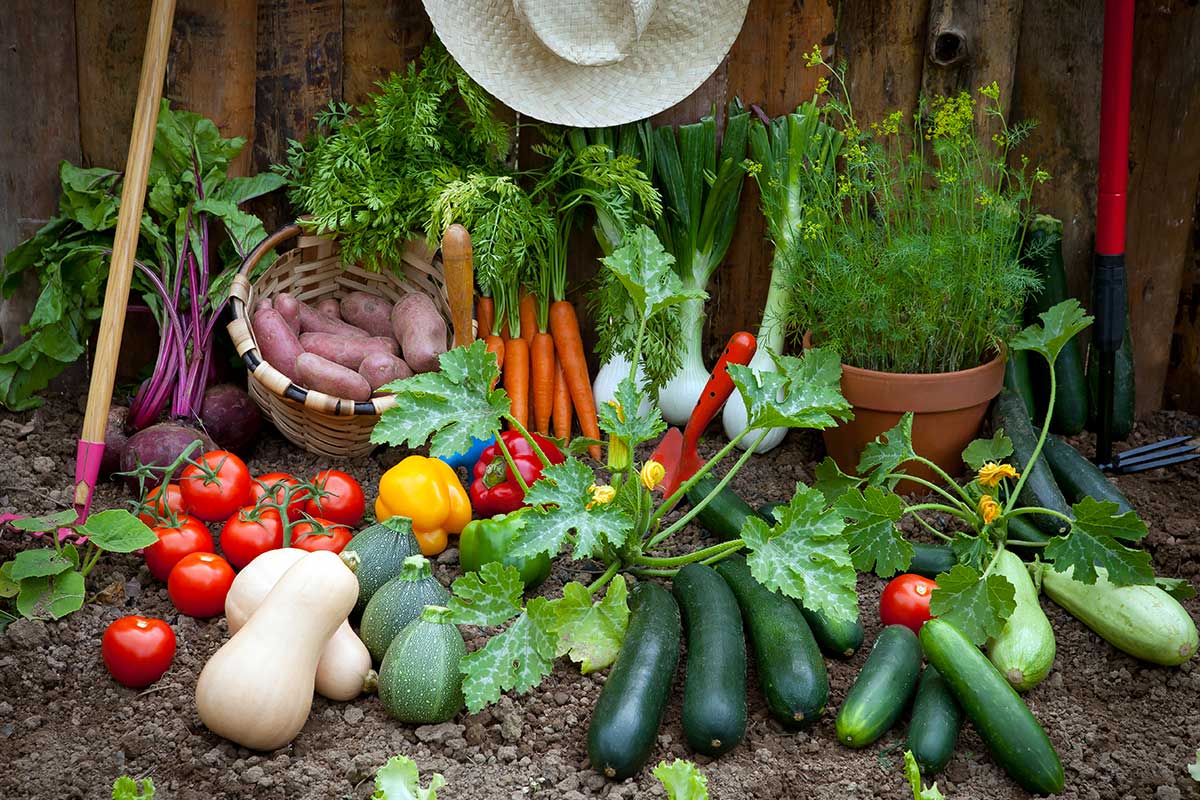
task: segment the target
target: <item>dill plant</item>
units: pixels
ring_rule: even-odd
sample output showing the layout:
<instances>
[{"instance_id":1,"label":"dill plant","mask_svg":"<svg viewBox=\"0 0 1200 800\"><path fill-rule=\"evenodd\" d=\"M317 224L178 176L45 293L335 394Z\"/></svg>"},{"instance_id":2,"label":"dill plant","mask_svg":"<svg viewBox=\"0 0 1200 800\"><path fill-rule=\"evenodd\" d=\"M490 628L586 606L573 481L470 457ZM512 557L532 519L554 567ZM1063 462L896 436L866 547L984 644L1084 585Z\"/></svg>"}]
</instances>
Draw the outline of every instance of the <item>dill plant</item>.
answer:
<instances>
[{"instance_id":1,"label":"dill plant","mask_svg":"<svg viewBox=\"0 0 1200 800\"><path fill-rule=\"evenodd\" d=\"M898 110L864 131L855 118L845 80L845 66L828 64L815 47L806 61L829 72L818 84L818 94L827 98L821 112L846 135L838 170L830 171L813 164L799 175L807 199L794 234L775 243L783 249L793 299L787 321L792 332L812 332L814 342L838 351L846 364L886 372L936 373L972 368L988 361L1018 329L1026 297L1039 282L1019 258L1033 186L1050 178L1041 168L1027 176L1028 158L1014 154L1035 123L1007 124L995 82L972 95L922 97L911 120ZM974 121L977 101L999 126L990 143L980 142Z\"/></svg>"}]
</instances>

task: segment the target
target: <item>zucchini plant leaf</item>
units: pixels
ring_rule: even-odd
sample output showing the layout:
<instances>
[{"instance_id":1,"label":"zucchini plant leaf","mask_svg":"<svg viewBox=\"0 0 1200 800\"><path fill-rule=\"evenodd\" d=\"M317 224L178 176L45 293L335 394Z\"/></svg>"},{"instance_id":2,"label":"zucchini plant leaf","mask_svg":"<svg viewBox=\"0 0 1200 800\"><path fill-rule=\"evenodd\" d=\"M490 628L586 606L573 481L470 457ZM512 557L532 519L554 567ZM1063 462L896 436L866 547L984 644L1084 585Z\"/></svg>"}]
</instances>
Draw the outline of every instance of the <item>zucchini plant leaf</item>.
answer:
<instances>
[{"instance_id":1,"label":"zucchini plant leaf","mask_svg":"<svg viewBox=\"0 0 1200 800\"><path fill-rule=\"evenodd\" d=\"M927 788L922 785L922 778L919 766L911 750L906 750L904 754L904 773L908 781L913 793L914 800L945 800L944 795L938 790L936 782Z\"/></svg>"},{"instance_id":2,"label":"zucchini plant leaf","mask_svg":"<svg viewBox=\"0 0 1200 800\"><path fill-rule=\"evenodd\" d=\"M864 449L858 465L858 475L866 476L871 485L880 485L889 480L887 476L896 471L902 464L916 457L912 442L912 412L906 412L894 427L866 445ZM891 479L893 483L897 480Z\"/></svg>"},{"instance_id":3,"label":"zucchini plant leaf","mask_svg":"<svg viewBox=\"0 0 1200 800\"><path fill-rule=\"evenodd\" d=\"M30 578L55 576L73 567L70 560L51 549L24 550L17 554L12 562L11 575L12 580L19 582Z\"/></svg>"},{"instance_id":4,"label":"zucchini plant leaf","mask_svg":"<svg viewBox=\"0 0 1200 800\"><path fill-rule=\"evenodd\" d=\"M1014 449L1011 439L1004 433L1003 429L998 429L990 439L976 439L967 446L962 453L962 459L973 471L977 472L988 462L1001 463L1014 453Z\"/></svg>"},{"instance_id":5,"label":"zucchini plant leaf","mask_svg":"<svg viewBox=\"0 0 1200 800\"><path fill-rule=\"evenodd\" d=\"M574 532L575 538L573 557L578 560L593 556L606 544L620 546L634 525L631 517L614 502L599 504L592 498L596 475L578 459L568 459L565 463L548 466L526 494L525 501L536 508L537 516L531 516L529 523L512 540L510 551L514 556L533 556L543 553L557 555L568 535Z\"/></svg>"},{"instance_id":6,"label":"zucchini plant leaf","mask_svg":"<svg viewBox=\"0 0 1200 800\"><path fill-rule=\"evenodd\" d=\"M1178 601L1182 601L1190 599L1197 595L1196 589L1192 585L1187 579L1156 576L1154 581L1157 586ZM0 582L2 582L2 575L0 575Z\"/></svg>"},{"instance_id":7,"label":"zucchini plant leaf","mask_svg":"<svg viewBox=\"0 0 1200 800\"><path fill-rule=\"evenodd\" d=\"M610 255L601 259L602 264L616 276L628 294L639 321L644 321L665 310L690 299L707 300L707 293L700 289L685 289L679 276L673 269L675 257L665 251L655 232L645 225L640 225L627 232L622 245Z\"/></svg>"},{"instance_id":8,"label":"zucchini plant leaf","mask_svg":"<svg viewBox=\"0 0 1200 800\"><path fill-rule=\"evenodd\" d=\"M669 800L708 800L707 779L692 762L679 759L669 764L663 760L655 767L652 774L661 782Z\"/></svg>"},{"instance_id":9,"label":"zucchini plant leaf","mask_svg":"<svg viewBox=\"0 0 1200 800\"><path fill-rule=\"evenodd\" d=\"M837 510L827 509L821 492L799 483L796 492L788 505L777 510L779 522L772 528L760 517L749 517L740 531L748 548L747 563L754 578L768 588L800 600L811 611L824 613L834 620L850 620L857 614L856 574L843 532L846 525Z\"/></svg>"},{"instance_id":10,"label":"zucchini plant leaf","mask_svg":"<svg viewBox=\"0 0 1200 800\"><path fill-rule=\"evenodd\" d=\"M905 539L896 524L903 515L904 504L900 497L870 485L863 491L856 488L846 492L837 503L836 509L847 521L845 533L849 543L849 550L855 569L862 572L874 571L880 578L888 578L908 567L914 552L912 545Z\"/></svg>"},{"instance_id":11,"label":"zucchini plant leaf","mask_svg":"<svg viewBox=\"0 0 1200 800\"><path fill-rule=\"evenodd\" d=\"M63 526L70 525L78 519L78 512L73 509L67 509L42 517L16 518L6 524L18 530L29 532L48 532Z\"/></svg>"},{"instance_id":12,"label":"zucchini plant leaf","mask_svg":"<svg viewBox=\"0 0 1200 800\"><path fill-rule=\"evenodd\" d=\"M1147 527L1132 510L1120 515L1117 503L1099 501L1086 496L1072 507L1075 516L1069 535L1053 537L1043 552L1045 559L1052 562L1055 570L1063 572L1073 569L1073 579L1089 585L1096 582L1096 567L1104 567L1109 581L1116 585L1149 584L1154 582L1150 556L1146 551L1127 547L1118 540L1137 541L1146 535Z\"/></svg>"},{"instance_id":13,"label":"zucchini plant leaf","mask_svg":"<svg viewBox=\"0 0 1200 800\"><path fill-rule=\"evenodd\" d=\"M834 506L843 495L859 486L861 479L844 474L831 456L828 456L816 467L812 487L822 493L828 506Z\"/></svg>"},{"instance_id":14,"label":"zucchini plant leaf","mask_svg":"<svg viewBox=\"0 0 1200 800\"><path fill-rule=\"evenodd\" d=\"M433 773L427 788L421 788L418 768L415 762L401 754L391 757L375 774L375 791L371 796L372 800L436 800L438 789L446 785L444 777L439 773Z\"/></svg>"},{"instance_id":15,"label":"zucchini plant leaf","mask_svg":"<svg viewBox=\"0 0 1200 800\"><path fill-rule=\"evenodd\" d=\"M0 566L0 599L6 599L15 597L19 594L20 588L19 583L12 578L13 561L9 561Z\"/></svg>"},{"instance_id":16,"label":"zucchini plant leaf","mask_svg":"<svg viewBox=\"0 0 1200 800\"><path fill-rule=\"evenodd\" d=\"M495 434L510 409L510 402L504 390L492 388L499 375L499 368L494 354L488 352L482 339L467 346L449 350L439 356L440 370L420 374L385 385L383 389L394 394L397 403L382 414L371 434L371 442L396 446L419 447L429 442L432 457L448 457L469 450L475 439L487 439Z\"/></svg>"},{"instance_id":17,"label":"zucchini plant leaf","mask_svg":"<svg viewBox=\"0 0 1200 800\"><path fill-rule=\"evenodd\" d=\"M148 778L143 779L140 783L127 775L123 775L114 782L112 789L112 800L153 800L155 793L155 789L152 779Z\"/></svg>"},{"instance_id":18,"label":"zucchini plant leaf","mask_svg":"<svg viewBox=\"0 0 1200 800\"><path fill-rule=\"evenodd\" d=\"M594 603L586 587L576 582L567 583L563 588L563 598L551 602L555 617L554 629L558 639L556 657L567 655L580 665L583 675L605 668L615 662L624 639L629 617L627 585L623 576L618 573L609 585L603 598Z\"/></svg>"},{"instance_id":19,"label":"zucchini plant leaf","mask_svg":"<svg viewBox=\"0 0 1200 800\"><path fill-rule=\"evenodd\" d=\"M747 410L747 429L766 429L777 427L823 429L835 426L840 420L852 419L851 407L840 391L841 363L836 353L814 347L800 357L784 356L768 350L777 372L760 372L743 365L729 364L726 369L740 393Z\"/></svg>"},{"instance_id":20,"label":"zucchini plant leaf","mask_svg":"<svg viewBox=\"0 0 1200 800\"><path fill-rule=\"evenodd\" d=\"M555 632L556 615L547 598L537 597L529 601L524 611L511 626L501 633L490 638L483 648L467 654L460 663L460 670L464 676L463 693L469 711L474 714L487 705L498 701L502 693L512 690L523 693L538 685L553 669L557 639Z\"/></svg>"},{"instance_id":21,"label":"zucchini plant leaf","mask_svg":"<svg viewBox=\"0 0 1200 800\"><path fill-rule=\"evenodd\" d=\"M1005 622L1015 608L1015 589L1003 575L990 575L985 578L973 567L958 563L949 573L938 574L936 581L938 586L931 595L930 611L931 615L947 621L978 645L982 645L990 637L998 635L1003 629Z\"/></svg>"},{"instance_id":22,"label":"zucchini plant leaf","mask_svg":"<svg viewBox=\"0 0 1200 800\"><path fill-rule=\"evenodd\" d=\"M601 403L598 408L598 420L601 430L620 439L631 449L644 442L657 438L667 427L656 404L651 405L649 410L645 415L638 412L646 393L637 389L633 380L627 376L619 382L614 395L615 406L611 403Z\"/></svg>"},{"instance_id":23,"label":"zucchini plant leaf","mask_svg":"<svg viewBox=\"0 0 1200 800\"><path fill-rule=\"evenodd\" d=\"M496 562L491 562L483 565L478 572L467 573L453 582L452 589L453 594L446 613L437 621L446 623L484 627L502 625L521 612L524 586L517 568Z\"/></svg>"},{"instance_id":24,"label":"zucchini plant leaf","mask_svg":"<svg viewBox=\"0 0 1200 800\"><path fill-rule=\"evenodd\" d=\"M20 583L20 591L17 597L16 606L19 613L28 618L41 620L60 619L82 607L85 594L85 583L82 573L70 570L53 576L41 576L24 579Z\"/></svg>"},{"instance_id":25,"label":"zucchini plant leaf","mask_svg":"<svg viewBox=\"0 0 1200 800\"><path fill-rule=\"evenodd\" d=\"M1030 325L1016 335L1009 344L1013 350L1032 350L1039 353L1053 364L1062 348L1075 336L1091 324L1093 317L1086 314L1076 298L1070 298L1039 314L1041 324L1035 323Z\"/></svg>"},{"instance_id":26,"label":"zucchini plant leaf","mask_svg":"<svg viewBox=\"0 0 1200 800\"><path fill-rule=\"evenodd\" d=\"M105 551L119 553L130 553L155 544L158 540L152 529L137 517L123 509L110 509L89 516L85 523L78 528L79 532L88 537L91 542Z\"/></svg>"},{"instance_id":27,"label":"zucchini plant leaf","mask_svg":"<svg viewBox=\"0 0 1200 800\"><path fill-rule=\"evenodd\" d=\"M988 542L980 536L957 532L950 544L958 563L968 565L978 570L983 570L983 561L988 552Z\"/></svg>"}]
</instances>

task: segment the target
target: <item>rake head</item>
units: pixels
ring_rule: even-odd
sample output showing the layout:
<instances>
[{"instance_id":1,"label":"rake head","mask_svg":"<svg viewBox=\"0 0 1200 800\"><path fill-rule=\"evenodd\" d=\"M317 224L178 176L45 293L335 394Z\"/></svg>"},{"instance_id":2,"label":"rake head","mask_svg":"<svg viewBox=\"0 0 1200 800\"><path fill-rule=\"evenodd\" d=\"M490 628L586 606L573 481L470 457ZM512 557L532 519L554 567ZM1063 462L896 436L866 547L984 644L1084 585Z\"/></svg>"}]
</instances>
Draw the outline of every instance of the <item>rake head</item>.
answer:
<instances>
[{"instance_id":1,"label":"rake head","mask_svg":"<svg viewBox=\"0 0 1200 800\"><path fill-rule=\"evenodd\" d=\"M1099 464L1100 468L1111 473L1126 474L1140 472L1200 459L1200 437L1184 435L1137 447L1113 455L1111 463Z\"/></svg>"}]
</instances>

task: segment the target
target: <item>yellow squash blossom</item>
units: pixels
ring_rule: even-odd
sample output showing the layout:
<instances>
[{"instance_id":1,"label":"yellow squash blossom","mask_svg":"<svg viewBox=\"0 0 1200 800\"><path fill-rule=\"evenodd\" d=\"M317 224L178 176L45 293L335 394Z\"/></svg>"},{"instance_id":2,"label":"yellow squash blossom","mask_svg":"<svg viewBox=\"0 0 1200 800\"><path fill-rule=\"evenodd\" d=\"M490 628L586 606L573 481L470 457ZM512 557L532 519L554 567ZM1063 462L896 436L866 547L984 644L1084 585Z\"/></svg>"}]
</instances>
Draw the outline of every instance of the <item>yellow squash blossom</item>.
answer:
<instances>
[{"instance_id":1,"label":"yellow squash blossom","mask_svg":"<svg viewBox=\"0 0 1200 800\"><path fill-rule=\"evenodd\" d=\"M660 463L651 459L645 463L640 472L641 482L646 489L651 491L661 483L665 476L665 467Z\"/></svg>"},{"instance_id":2,"label":"yellow squash blossom","mask_svg":"<svg viewBox=\"0 0 1200 800\"><path fill-rule=\"evenodd\" d=\"M997 486L1003 478L1010 478L1016 481L1020 477L1015 468L1008 464L998 464L994 462L987 462L979 469L978 477L980 484L985 487L991 488Z\"/></svg>"},{"instance_id":3,"label":"yellow squash blossom","mask_svg":"<svg viewBox=\"0 0 1200 800\"><path fill-rule=\"evenodd\" d=\"M979 510L985 524L989 524L995 520L1001 513L1001 506L994 498L989 495L983 495L979 503Z\"/></svg>"},{"instance_id":4,"label":"yellow squash blossom","mask_svg":"<svg viewBox=\"0 0 1200 800\"><path fill-rule=\"evenodd\" d=\"M589 492L591 499L585 506L589 510L598 505L603 505L612 502L616 495L616 489L609 485L599 486L594 484L589 487Z\"/></svg>"},{"instance_id":5,"label":"yellow squash blossom","mask_svg":"<svg viewBox=\"0 0 1200 800\"><path fill-rule=\"evenodd\" d=\"M608 448L608 466L611 472L623 472L629 469L631 465L631 454L628 442L615 435L610 434ZM611 399L608 403L616 412L617 417L620 422L625 422L625 416L620 403Z\"/></svg>"}]
</instances>

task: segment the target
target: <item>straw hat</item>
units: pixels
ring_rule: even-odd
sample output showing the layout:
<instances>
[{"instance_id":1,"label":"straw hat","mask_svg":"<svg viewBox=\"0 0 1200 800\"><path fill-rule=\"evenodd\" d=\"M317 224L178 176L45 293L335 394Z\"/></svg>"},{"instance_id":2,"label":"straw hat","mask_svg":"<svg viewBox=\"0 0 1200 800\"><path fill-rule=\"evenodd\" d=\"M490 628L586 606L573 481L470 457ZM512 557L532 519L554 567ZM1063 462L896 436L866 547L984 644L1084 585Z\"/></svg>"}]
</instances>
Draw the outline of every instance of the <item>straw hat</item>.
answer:
<instances>
[{"instance_id":1,"label":"straw hat","mask_svg":"<svg viewBox=\"0 0 1200 800\"><path fill-rule=\"evenodd\" d=\"M685 98L713 73L732 45L744 21L749 0L424 0L425 7L442 42L467 73L492 95L521 113L543 121L582 127L602 127L649 117Z\"/></svg>"}]
</instances>

